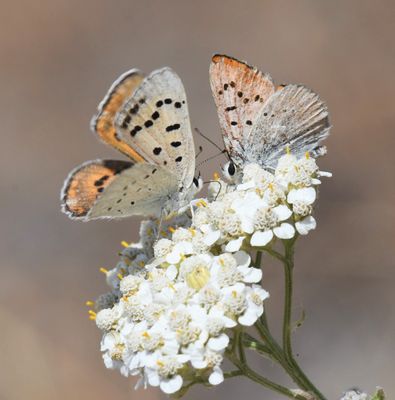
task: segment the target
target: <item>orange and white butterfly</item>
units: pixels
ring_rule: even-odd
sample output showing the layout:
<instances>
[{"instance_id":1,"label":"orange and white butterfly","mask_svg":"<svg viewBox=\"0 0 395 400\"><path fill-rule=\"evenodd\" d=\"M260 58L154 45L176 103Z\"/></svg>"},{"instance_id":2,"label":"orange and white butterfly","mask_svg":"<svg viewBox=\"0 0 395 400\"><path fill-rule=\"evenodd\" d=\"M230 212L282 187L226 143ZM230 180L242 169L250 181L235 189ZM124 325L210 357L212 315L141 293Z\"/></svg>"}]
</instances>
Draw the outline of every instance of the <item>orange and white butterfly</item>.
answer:
<instances>
[{"instance_id":1,"label":"orange and white butterfly","mask_svg":"<svg viewBox=\"0 0 395 400\"><path fill-rule=\"evenodd\" d=\"M188 111L186 96L182 82L175 72L168 68L162 68L145 77L140 71L133 69L120 76L113 84L98 108L98 113L92 120L91 127L101 140L118 150L128 157L131 161L103 160L89 161L75 168L66 179L61 195L62 209L70 218L84 220L103 218L120 218L134 215L153 216L166 216L186 206L201 186L201 180L194 178L195 166L195 152Z\"/></svg>"},{"instance_id":2,"label":"orange and white butterfly","mask_svg":"<svg viewBox=\"0 0 395 400\"><path fill-rule=\"evenodd\" d=\"M329 134L330 127L327 108L315 93L303 86L294 84L275 86L270 76L247 64L229 56L217 54L213 56L210 68L210 80L213 96L216 104L225 147L231 161L226 167L225 171L231 176L246 163L257 163L264 167L271 169L275 167L280 156L284 154L284 150L287 146L293 155L298 157L308 152L314 157L325 154L326 150L320 144Z\"/></svg>"}]
</instances>

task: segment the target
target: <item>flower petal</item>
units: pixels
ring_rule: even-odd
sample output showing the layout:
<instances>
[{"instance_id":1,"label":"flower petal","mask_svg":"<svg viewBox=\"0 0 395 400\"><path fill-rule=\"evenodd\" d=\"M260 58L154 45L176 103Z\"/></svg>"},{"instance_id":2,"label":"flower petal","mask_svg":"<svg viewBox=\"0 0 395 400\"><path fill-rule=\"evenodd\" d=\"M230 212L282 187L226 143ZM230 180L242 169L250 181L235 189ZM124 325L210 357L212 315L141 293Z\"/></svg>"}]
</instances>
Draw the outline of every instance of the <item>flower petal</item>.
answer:
<instances>
[{"instance_id":1,"label":"flower petal","mask_svg":"<svg viewBox=\"0 0 395 400\"><path fill-rule=\"evenodd\" d=\"M302 235L307 235L309 231L315 229L316 227L316 221L313 216L308 216L303 219L303 220L296 222L295 226L297 231Z\"/></svg>"},{"instance_id":2,"label":"flower petal","mask_svg":"<svg viewBox=\"0 0 395 400\"><path fill-rule=\"evenodd\" d=\"M174 250L173 251L169 253L166 257L166 262L168 262L170 264L176 264L181 260L180 253Z\"/></svg>"},{"instance_id":3,"label":"flower petal","mask_svg":"<svg viewBox=\"0 0 395 400\"><path fill-rule=\"evenodd\" d=\"M281 239L290 239L294 236L295 232L295 230L293 226L291 224L287 223L283 223L278 227L274 228L273 231L276 236Z\"/></svg>"},{"instance_id":4,"label":"flower petal","mask_svg":"<svg viewBox=\"0 0 395 400\"><path fill-rule=\"evenodd\" d=\"M288 219L292 214L292 211L285 205L280 205L278 206L273 208L273 210L276 214L280 222Z\"/></svg>"},{"instance_id":5,"label":"flower petal","mask_svg":"<svg viewBox=\"0 0 395 400\"><path fill-rule=\"evenodd\" d=\"M176 375L168 379L163 379L160 384L160 387L163 392L167 394L171 394L176 392L182 387L183 381L182 377L180 375Z\"/></svg>"},{"instance_id":6,"label":"flower petal","mask_svg":"<svg viewBox=\"0 0 395 400\"><path fill-rule=\"evenodd\" d=\"M249 243L253 246L259 247L267 245L272 239L273 237L273 232L270 230L269 230L262 232L263 231L258 231L253 234Z\"/></svg>"},{"instance_id":7,"label":"flower petal","mask_svg":"<svg viewBox=\"0 0 395 400\"><path fill-rule=\"evenodd\" d=\"M247 283L255 283L259 282L262 278L262 272L260 269L251 267L241 267L237 268L243 273L243 281Z\"/></svg>"},{"instance_id":8,"label":"flower petal","mask_svg":"<svg viewBox=\"0 0 395 400\"><path fill-rule=\"evenodd\" d=\"M213 372L210 374L209 379L209 383L212 385L217 385L223 382L224 380L224 378L222 370L218 367L214 367Z\"/></svg>"},{"instance_id":9,"label":"flower petal","mask_svg":"<svg viewBox=\"0 0 395 400\"><path fill-rule=\"evenodd\" d=\"M225 334L224 333L214 338L210 338L208 342L207 343L208 348L212 349L210 350L219 351L225 349L229 343L229 337Z\"/></svg>"},{"instance_id":10,"label":"flower petal","mask_svg":"<svg viewBox=\"0 0 395 400\"><path fill-rule=\"evenodd\" d=\"M242 325L247 326L252 326L257 320L259 316L255 309L248 308L244 314L238 318L238 322ZM261 315L263 312L263 306L262 308L262 312Z\"/></svg>"},{"instance_id":11,"label":"flower petal","mask_svg":"<svg viewBox=\"0 0 395 400\"><path fill-rule=\"evenodd\" d=\"M225 251L230 252L234 252L238 251L241 248L244 237L239 237L239 238L232 240L227 243L225 247Z\"/></svg>"},{"instance_id":12,"label":"flower petal","mask_svg":"<svg viewBox=\"0 0 395 400\"><path fill-rule=\"evenodd\" d=\"M308 188L296 189L292 189L289 193L287 197L287 199L288 203L293 204L294 202L299 201L303 202L307 204L313 204L316 198L316 192L314 188L312 187L306 187Z\"/></svg>"},{"instance_id":13,"label":"flower petal","mask_svg":"<svg viewBox=\"0 0 395 400\"><path fill-rule=\"evenodd\" d=\"M174 281L176 277L177 277L178 271L177 267L174 265L170 265L166 270L166 274L167 278Z\"/></svg>"},{"instance_id":14,"label":"flower petal","mask_svg":"<svg viewBox=\"0 0 395 400\"><path fill-rule=\"evenodd\" d=\"M239 251L233 254L234 259L235 258L238 265L238 266L247 267L249 266L251 261L251 257L244 251Z\"/></svg>"}]
</instances>

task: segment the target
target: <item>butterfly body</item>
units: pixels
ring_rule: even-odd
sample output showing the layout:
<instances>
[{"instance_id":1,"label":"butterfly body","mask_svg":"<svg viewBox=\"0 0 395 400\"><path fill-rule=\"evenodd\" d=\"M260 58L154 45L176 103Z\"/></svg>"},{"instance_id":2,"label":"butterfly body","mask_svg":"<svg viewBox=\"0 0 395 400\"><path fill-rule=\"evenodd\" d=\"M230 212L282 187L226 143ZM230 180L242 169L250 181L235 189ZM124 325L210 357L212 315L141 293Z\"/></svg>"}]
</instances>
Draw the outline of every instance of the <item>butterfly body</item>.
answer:
<instances>
[{"instance_id":1,"label":"butterfly body","mask_svg":"<svg viewBox=\"0 0 395 400\"><path fill-rule=\"evenodd\" d=\"M308 152L314 156L323 154L324 150L320 144L329 134L330 125L326 106L313 91L301 85L284 85L276 86L270 76L247 64L231 57L223 55L214 55L210 68L210 81L213 95L217 108L225 146L232 163L238 167L242 167L245 163L257 163L267 168L275 168L277 162L287 146L296 157Z\"/></svg>"},{"instance_id":2,"label":"butterfly body","mask_svg":"<svg viewBox=\"0 0 395 400\"><path fill-rule=\"evenodd\" d=\"M109 92L99 106L99 112L92 120L91 127L101 140L115 148L130 158L130 161L102 160L89 161L74 169L66 180L61 194L62 210L71 218L85 220L108 218L120 218L133 215L150 216L167 216L185 207L200 188L201 181L194 180L195 154L184 88L178 76L168 67L153 72L145 78L139 70L131 70L121 76L111 87Z\"/></svg>"}]
</instances>

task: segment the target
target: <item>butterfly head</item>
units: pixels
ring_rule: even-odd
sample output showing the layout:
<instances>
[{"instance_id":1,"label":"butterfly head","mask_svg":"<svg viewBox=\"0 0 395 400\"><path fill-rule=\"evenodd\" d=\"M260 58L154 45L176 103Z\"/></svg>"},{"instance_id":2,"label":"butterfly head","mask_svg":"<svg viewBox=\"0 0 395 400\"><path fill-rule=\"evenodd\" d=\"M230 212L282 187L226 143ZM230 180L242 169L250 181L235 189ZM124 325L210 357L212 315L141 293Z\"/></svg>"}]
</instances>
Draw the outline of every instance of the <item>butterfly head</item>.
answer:
<instances>
[{"instance_id":1,"label":"butterfly head","mask_svg":"<svg viewBox=\"0 0 395 400\"><path fill-rule=\"evenodd\" d=\"M241 175L241 172L232 161L228 161L222 168L222 172L226 179L233 183L237 183L240 179Z\"/></svg>"}]
</instances>

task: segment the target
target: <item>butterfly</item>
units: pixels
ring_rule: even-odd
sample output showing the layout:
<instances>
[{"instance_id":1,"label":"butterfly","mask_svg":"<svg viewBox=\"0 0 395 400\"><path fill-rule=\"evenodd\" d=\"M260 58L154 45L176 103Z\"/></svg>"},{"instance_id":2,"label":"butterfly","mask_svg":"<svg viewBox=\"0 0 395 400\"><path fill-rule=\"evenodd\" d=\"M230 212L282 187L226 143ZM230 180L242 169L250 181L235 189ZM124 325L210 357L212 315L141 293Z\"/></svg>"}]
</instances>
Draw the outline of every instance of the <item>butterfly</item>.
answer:
<instances>
[{"instance_id":1,"label":"butterfly","mask_svg":"<svg viewBox=\"0 0 395 400\"><path fill-rule=\"evenodd\" d=\"M231 161L226 167L226 171L230 176L235 175L237 169L248 163L257 163L266 168L274 169L280 156L284 154L284 150L287 146L290 152L298 157L308 152L315 158L326 153L325 147L319 144L329 135L330 128L327 107L313 91L301 85L292 84L276 86L269 74L262 72L246 63L225 55L216 54L212 58L210 69L210 81L212 92L217 109L225 147Z\"/></svg>"},{"instance_id":2,"label":"butterfly","mask_svg":"<svg viewBox=\"0 0 395 400\"><path fill-rule=\"evenodd\" d=\"M115 81L99 106L97 115L92 119L91 128L103 142L111 146L129 158L129 161L113 160L97 160L89 161L72 170L65 182L61 194L62 209L71 219L88 220L106 218L120 218L134 215L151 216L168 216L187 205L201 186L201 180L194 178L195 168L195 152L185 91L181 80L172 69L166 67L154 71L146 77L138 70L134 69L126 72Z\"/></svg>"}]
</instances>

